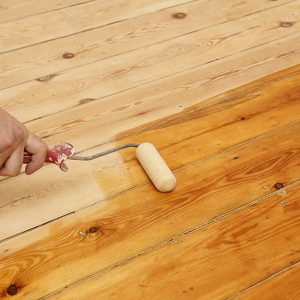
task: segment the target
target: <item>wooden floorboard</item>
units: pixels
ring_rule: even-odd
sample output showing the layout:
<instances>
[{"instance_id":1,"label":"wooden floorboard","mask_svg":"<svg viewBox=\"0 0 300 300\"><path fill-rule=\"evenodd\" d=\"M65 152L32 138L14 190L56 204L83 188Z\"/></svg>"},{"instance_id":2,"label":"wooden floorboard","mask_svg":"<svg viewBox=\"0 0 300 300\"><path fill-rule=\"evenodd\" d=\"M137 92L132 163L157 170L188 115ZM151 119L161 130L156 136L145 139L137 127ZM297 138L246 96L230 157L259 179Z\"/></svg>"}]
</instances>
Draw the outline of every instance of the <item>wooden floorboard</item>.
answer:
<instances>
[{"instance_id":1,"label":"wooden floorboard","mask_svg":"<svg viewBox=\"0 0 300 300\"><path fill-rule=\"evenodd\" d=\"M300 142L297 138L300 128L300 24L300 0L261 1L255 0L144 0L140 1L66 0L19 1L3 0L0 5L0 105L23 122L30 131L42 137L50 145L64 141L72 143L80 154L87 155L125 143L148 141L154 143L177 177L177 188L171 193L163 194L156 191L135 158L134 149L129 149L89 162L69 161L69 173L62 173L56 166L46 165L33 176L21 175L15 178L0 178L0 299L175 299L296 299L300 297L297 279L299 275L299 226ZM9 286L18 293L12 297L8 295Z\"/></svg>"},{"instance_id":2,"label":"wooden floorboard","mask_svg":"<svg viewBox=\"0 0 300 300\"><path fill-rule=\"evenodd\" d=\"M57 10L68 7L78 5L85 3L97 1L98 0L54 0L50 1L32 0L25 0L27 1L19 0L6 0L1 2L0 9L0 24L12 21L20 20L20 19L35 15Z\"/></svg>"},{"instance_id":3,"label":"wooden floorboard","mask_svg":"<svg viewBox=\"0 0 300 300\"><path fill-rule=\"evenodd\" d=\"M51 78L50 74L58 74L67 69L73 68L111 57L120 54L167 40L195 31L233 20L251 14L274 7L284 5L290 1L281 1L279 4L275 2L257 0L249 2L229 1L224 2L222 10L216 10L219 0L194 1L164 9L138 17L107 26L85 31L79 34L74 35L7 53L0 56L0 89L5 88L28 81L37 79L46 81ZM187 15L183 18L176 18L177 12L182 12ZM72 58L64 59L64 53L70 53L74 55ZM202 13L200 23L198 13L200 10ZM14 59L14 65L10 64L12 56Z\"/></svg>"},{"instance_id":4,"label":"wooden floorboard","mask_svg":"<svg viewBox=\"0 0 300 300\"><path fill-rule=\"evenodd\" d=\"M295 300L300 297L300 288L299 284L300 272L300 263L298 262L290 266L276 274L262 281L230 298L233 299L239 299L244 300L259 299L263 300L274 299L282 300L286 299ZM297 249L292 249L289 251L300 251Z\"/></svg>"}]
</instances>

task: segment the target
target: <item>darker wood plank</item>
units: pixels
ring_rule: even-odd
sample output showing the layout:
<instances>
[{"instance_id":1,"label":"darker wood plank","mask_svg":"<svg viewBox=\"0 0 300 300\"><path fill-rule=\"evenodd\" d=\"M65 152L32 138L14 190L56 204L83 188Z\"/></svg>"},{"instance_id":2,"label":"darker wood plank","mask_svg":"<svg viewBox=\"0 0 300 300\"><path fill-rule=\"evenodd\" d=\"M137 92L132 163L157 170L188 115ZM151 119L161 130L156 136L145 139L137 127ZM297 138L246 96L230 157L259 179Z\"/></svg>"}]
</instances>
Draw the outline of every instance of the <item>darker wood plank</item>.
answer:
<instances>
[{"instance_id":1,"label":"darker wood plank","mask_svg":"<svg viewBox=\"0 0 300 300\"><path fill-rule=\"evenodd\" d=\"M300 298L300 288L299 284L300 272L300 266L299 262L284 269L270 277L264 279L251 287L247 288L246 290L242 291L231 297L231 299L240 299L244 300L259 299L263 300L274 299L282 300L289 299L295 299L295 300ZM289 250L292 252L300 251L297 248L298 245L295 245L294 249Z\"/></svg>"},{"instance_id":2,"label":"darker wood plank","mask_svg":"<svg viewBox=\"0 0 300 300\"><path fill-rule=\"evenodd\" d=\"M298 185L286 191L286 196L273 196L263 200L255 202L248 206L205 227L200 226L182 234L153 249L140 254L104 272L70 288L70 290L62 291L55 296L44 299L93 299L100 299L99 295L105 299L152 299L156 298L165 299L226 299L240 289L256 282L300 260L300 238L298 233L300 229L300 186ZM299 278L285 276L286 281L281 281L279 285L268 286L272 289L266 289L264 293L252 294L248 299L296 299L299 294ZM290 286L288 278L292 279Z\"/></svg>"}]
</instances>

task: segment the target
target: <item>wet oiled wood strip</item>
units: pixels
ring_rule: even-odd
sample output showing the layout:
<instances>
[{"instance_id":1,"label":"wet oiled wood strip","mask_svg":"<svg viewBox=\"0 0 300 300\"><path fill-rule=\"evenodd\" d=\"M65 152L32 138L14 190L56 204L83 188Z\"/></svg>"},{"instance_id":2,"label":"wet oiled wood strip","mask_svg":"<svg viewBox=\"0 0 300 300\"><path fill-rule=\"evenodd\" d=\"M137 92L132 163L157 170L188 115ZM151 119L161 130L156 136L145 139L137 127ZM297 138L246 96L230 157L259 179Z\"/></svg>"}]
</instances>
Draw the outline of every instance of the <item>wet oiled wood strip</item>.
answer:
<instances>
[{"instance_id":1,"label":"wet oiled wood strip","mask_svg":"<svg viewBox=\"0 0 300 300\"><path fill-rule=\"evenodd\" d=\"M247 289L241 293L231 298L233 299L250 300L255 299L259 299L263 300L274 299L282 300L287 299L295 299L295 300L300 298L300 287L299 283L300 273L300 261L294 265L290 266L284 270L273 276L267 278ZM299 248L296 243L293 247L289 248L289 252L299 252Z\"/></svg>"},{"instance_id":2,"label":"wet oiled wood strip","mask_svg":"<svg viewBox=\"0 0 300 300\"><path fill-rule=\"evenodd\" d=\"M178 186L174 192L167 194L158 193L150 184L142 185L118 196L102 201L97 204L18 236L0 243L1 264L0 280L3 284L1 292L5 298L7 286L14 284L20 289L17 298L21 299L26 295L35 299L68 285L85 277L109 267L173 236L217 217L235 208L275 191L274 184L280 183L286 186L300 179L300 141L294 137L300 131L300 123L298 122L248 142L212 157L187 166L176 172ZM91 172L80 178L85 182L87 177L98 185L98 194L105 194L105 189L97 175ZM73 199L77 187L73 186L63 197L59 196L62 208L67 197ZM193 141L185 147L187 154L194 146ZM86 191L86 199L91 194ZM174 137L179 133L173 131ZM111 172L111 176L119 176ZM29 212L24 210L25 216ZM116 182L111 182L113 187ZM39 205L44 205L42 200Z\"/></svg>"},{"instance_id":3,"label":"wet oiled wood strip","mask_svg":"<svg viewBox=\"0 0 300 300\"><path fill-rule=\"evenodd\" d=\"M194 1L155 12L133 19L125 20L119 23L87 31L74 35L7 53L0 55L0 89L31 80L36 79L43 81L51 80L52 76L68 68L74 68L89 63L143 47L211 26L238 18L280 5L290 2L289 0L281 1L279 3L266 0L249 0L242 2L238 0L231 1L209 0L204 1ZM199 11L201 11L201 22L199 22ZM216 10L216 6L221 8Z\"/></svg>"},{"instance_id":4,"label":"wet oiled wood strip","mask_svg":"<svg viewBox=\"0 0 300 300\"><path fill-rule=\"evenodd\" d=\"M120 134L118 144L129 142L140 142L149 141L155 144L167 161L173 171L199 160L203 160L226 149L247 141L298 120L300 112L299 94L300 70L297 66L270 76L216 97L188 109L181 113ZM147 182L147 178L135 158L134 150L119 152L91 162L69 162L70 170L67 174L61 172L54 166L46 166L38 173L29 177L23 174L17 178L7 180L0 182L0 238L4 239L59 217L118 194ZM93 153L112 147L117 143L110 143L102 147L93 149L84 154ZM10 224L9 228L4 225L12 219L17 221ZM99 141L96 138L94 146Z\"/></svg>"},{"instance_id":5,"label":"wet oiled wood strip","mask_svg":"<svg viewBox=\"0 0 300 300\"><path fill-rule=\"evenodd\" d=\"M233 294L238 290L248 286L300 260L299 248L295 251L295 246L300 244L300 217L299 213L300 203L300 185L288 190L285 196L274 196L247 207L211 225L197 228L172 239L160 248L153 251L149 251L110 269L103 275L95 276L66 292L63 291L51 299L152 299L156 298L165 299L224 299ZM282 288L287 291L282 294L276 293L277 286L267 290L265 294L252 295L249 299L297 299L294 294L289 293L289 281L281 282ZM290 298L279 297L291 294ZM299 284L295 291L299 293Z\"/></svg>"},{"instance_id":6,"label":"wet oiled wood strip","mask_svg":"<svg viewBox=\"0 0 300 300\"><path fill-rule=\"evenodd\" d=\"M50 12L40 15L36 15L26 18L6 23L0 24L0 34L1 38L0 49L0 53L5 52L62 37L109 24L131 18L137 17L143 14L152 13L150 12L183 3L189 1L179 0L141 0L137 1L119 0L113 1L99 1L89 2L81 5L64 8L64 9Z\"/></svg>"},{"instance_id":7,"label":"wet oiled wood strip","mask_svg":"<svg viewBox=\"0 0 300 300\"><path fill-rule=\"evenodd\" d=\"M248 49L286 36L295 33L299 33L300 22L296 22L299 17L298 11L300 0L281 7L268 10L260 13L183 36L152 46L127 53L105 60L64 72L53 77L48 81L44 82L34 81L22 84L2 91L0 97L0 105L24 122L70 108L82 103L82 99L97 99L106 97L140 85L172 75L222 58L236 55ZM295 21L291 27L283 27L279 20L286 18Z\"/></svg>"},{"instance_id":8,"label":"wet oiled wood strip","mask_svg":"<svg viewBox=\"0 0 300 300\"><path fill-rule=\"evenodd\" d=\"M36 0L7 0L1 1L0 8L0 24L3 23L20 19L25 18L30 16L60 9L71 6L83 4L84 3L98 1L96 0L54 0L48 1L42 0L44 1Z\"/></svg>"}]
</instances>

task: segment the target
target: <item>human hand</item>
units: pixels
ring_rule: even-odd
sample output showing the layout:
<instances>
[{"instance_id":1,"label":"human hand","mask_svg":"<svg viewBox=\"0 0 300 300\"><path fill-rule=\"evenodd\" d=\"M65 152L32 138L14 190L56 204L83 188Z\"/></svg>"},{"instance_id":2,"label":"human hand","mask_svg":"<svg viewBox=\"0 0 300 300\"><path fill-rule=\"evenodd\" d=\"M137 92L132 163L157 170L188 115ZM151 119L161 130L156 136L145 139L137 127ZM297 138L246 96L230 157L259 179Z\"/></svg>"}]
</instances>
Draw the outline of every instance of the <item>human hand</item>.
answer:
<instances>
[{"instance_id":1,"label":"human hand","mask_svg":"<svg viewBox=\"0 0 300 300\"><path fill-rule=\"evenodd\" d=\"M0 176L16 176L20 174L23 162L24 150L32 154L31 161L26 167L25 172L29 175L40 169L45 161L48 147L46 143L36 136L28 132L24 125L2 109L0 109Z\"/></svg>"}]
</instances>

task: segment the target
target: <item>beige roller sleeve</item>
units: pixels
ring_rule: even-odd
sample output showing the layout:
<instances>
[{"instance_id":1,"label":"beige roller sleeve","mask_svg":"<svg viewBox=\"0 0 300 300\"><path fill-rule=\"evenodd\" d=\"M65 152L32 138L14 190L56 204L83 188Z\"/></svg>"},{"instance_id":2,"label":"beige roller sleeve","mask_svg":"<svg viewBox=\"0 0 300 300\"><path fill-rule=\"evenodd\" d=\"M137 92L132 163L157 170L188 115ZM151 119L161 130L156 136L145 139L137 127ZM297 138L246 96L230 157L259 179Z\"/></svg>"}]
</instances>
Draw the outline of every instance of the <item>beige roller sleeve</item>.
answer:
<instances>
[{"instance_id":1,"label":"beige roller sleeve","mask_svg":"<svg viewBox=\"0 0 300 300\"><path fill-rule=\"evenodd\" d=\"M138 146L136 150L136 154L137 158L147 174L156 188L161 192L170 192L175 188L176 184L176 179L174 175L169 168L153 144L149 143L143 143Z\"/></svg>"}]
</instances>

